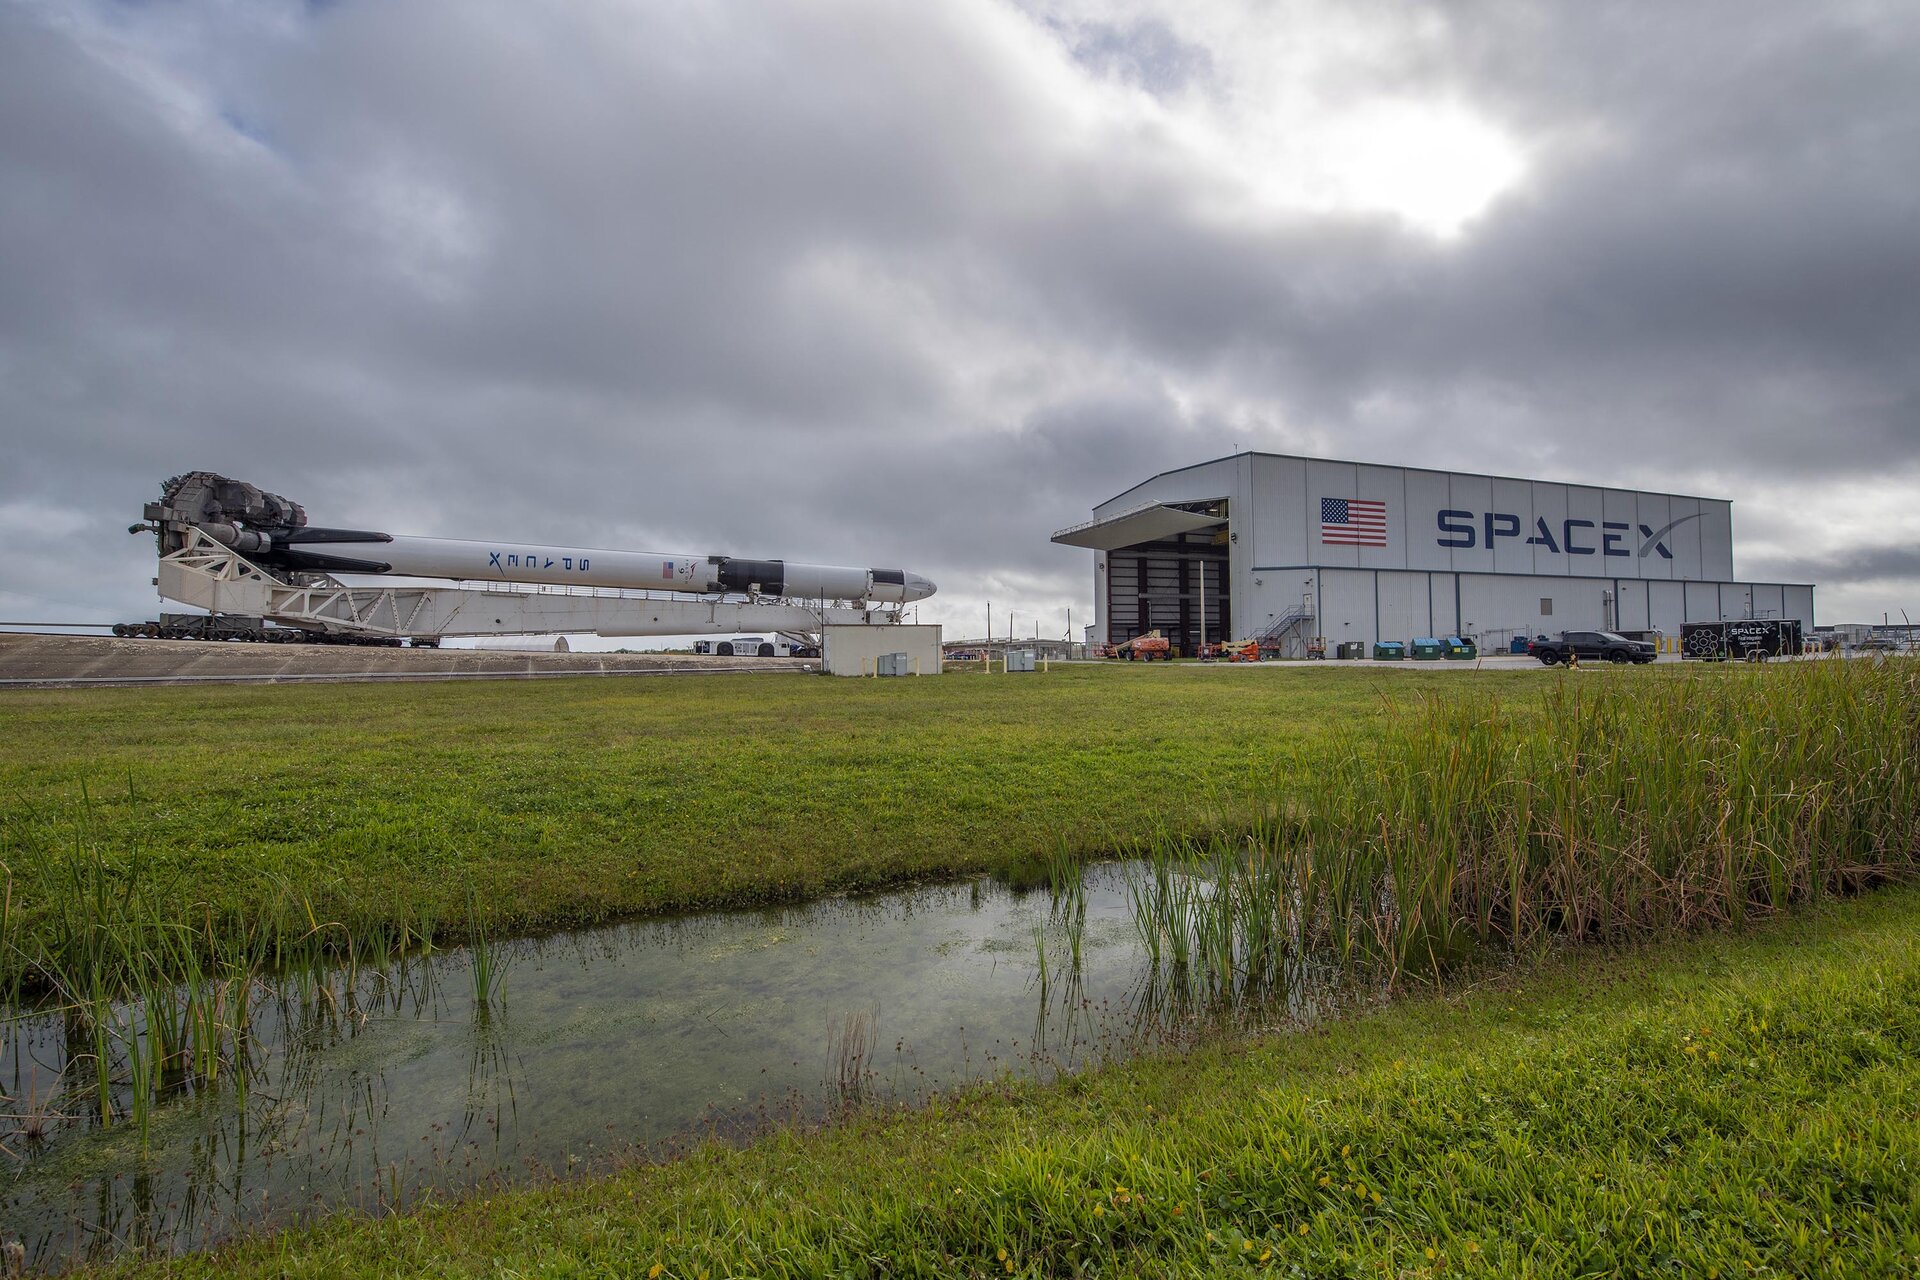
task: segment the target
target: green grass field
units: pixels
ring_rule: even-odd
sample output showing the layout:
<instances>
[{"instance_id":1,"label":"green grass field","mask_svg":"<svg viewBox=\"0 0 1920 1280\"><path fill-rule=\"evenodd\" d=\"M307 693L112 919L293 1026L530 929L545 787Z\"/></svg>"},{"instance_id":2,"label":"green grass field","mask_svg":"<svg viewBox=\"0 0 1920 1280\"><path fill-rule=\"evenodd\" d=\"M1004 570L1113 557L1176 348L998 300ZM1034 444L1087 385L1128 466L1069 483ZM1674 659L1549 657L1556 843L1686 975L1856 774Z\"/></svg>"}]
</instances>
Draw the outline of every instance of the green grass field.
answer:
<instances>
[{"instance_id":1,"label":"green grass field","mask_svg":"<svg viewBox=\"0 0 1920 1280\"><path fill-rule=\"evenodd\" d=\"M807 896L833 889L1000 868L1063 845L1084 855L1163 830L1191 832L1232 820L1253 795L1315 766L1331 729L1381 717L1387 697L1539 688L1550 674L1219 669L1061 668L1045 675L864 682L770 675L670 679L7 693L0 756L0 844L25 936L75 858L138 859L173 900L210 903L217 918L248 910L279 885L311 898L315 911L355 925L432 922L459 933L472 885L498 933L659 910ZM1666 672L1593 672L1589 679L1661 678Z\"/></svg>"},{"instance_id":2,"label":"green grass field","mask_svg":"<svg viewBox=\"0 0 1920 1280\"><path fill-rule=\"evenodd\" d=\"M1181 1056L1144 1060L1056 1084L991 1086L918 1112L861 1115L825 1132L780 1134L741 1151L714 1146L676 1163L533 1190L486 1193L390 1219L334 1218L314 1227L128 1272L190 1276L467 1276L567 1277L1096 1276L1899 1277L1920 1271L1920 891L1902 887L1780 918L1756 930L1614 952L1585 947L1305 1031L1206 1043Z\"/></svg>"},{"instance_id":3,"label":"green grass field","mask_svg":"<svg viewBox=\"0 0 1920 1280\"><path fill-rule=\"evenodd\" d=\"M1256 956L1323 947L1363 972L1448 988L1303 1034L1203 1036L1193 1050L1043 1087L1003 1083L909 1114L857 1114L841 1126L578 1183L476 1197L379 1223L347 1218L165 1266L183 1274L818 1275L994 1274L1607 1275L1906 1275L1920 1254L1920 891L1859 892L1920 868L1920 667L1890 663L1747 669L1492 673L1089 668L1037 676L858 683L761 676L705 680L14 695L5 750L6 955L60 957L44 970L77 1007L170 1009L169 962L280 902L269 933L306 930L305 902L358 928L433 920L458 932L472 894L495 932L623 912L787 896L965 870L1058 871L1066 858L1133 846L1155 866L1204 862L1238 888L1145 906L1160 937L1191 941L1232 989ZM1665 938L1720 926L1721 933L1621 952L1565 944ZM251 984L268 955L242 940L229 977ZM1544 959L1497 974L1487 967L1514 945Z\"/></svg>"}]
</instances>

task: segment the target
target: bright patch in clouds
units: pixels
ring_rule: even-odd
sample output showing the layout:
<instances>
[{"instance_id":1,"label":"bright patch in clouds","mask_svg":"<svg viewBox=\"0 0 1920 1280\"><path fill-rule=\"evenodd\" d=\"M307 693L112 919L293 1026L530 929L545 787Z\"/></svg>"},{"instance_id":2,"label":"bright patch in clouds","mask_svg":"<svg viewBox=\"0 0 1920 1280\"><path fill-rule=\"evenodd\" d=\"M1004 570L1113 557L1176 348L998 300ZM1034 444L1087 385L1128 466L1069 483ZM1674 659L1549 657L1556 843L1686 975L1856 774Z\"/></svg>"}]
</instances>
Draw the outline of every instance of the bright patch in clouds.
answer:
<instances>
[{"instance_id":1,"label":"bright patch in clouds","mask_svg":"<svg viewBox=\"0 0 1920 1280\"><path fill-rule=\"evenodd\" d=\"M1084 95L1121 125L1147 101L1153 135L1169 141L1198 171L1222 181L1232 215L1390 216L1415 233L1448 239L1461 234L1527 172L1526 149L1513 121L1493 118L1473 98L1471 82L1445 70L1456 35L1445 12L1418 8L1386 11L1295 0L1168 6L1155 0L1018 0L1080 65ZM1134 98L1102 92L1118 83L1134 89Z\"/></svg>"},{"instance_id":2,"label":"bright patch in clouds","mask_svg":"<svg viewBox=\"0 0 1920 1280\"><path fill-rule=\"evenodd\" d=\"M1425 232L1444 237L1456 235L1518 181L1525 168L1519 148L1497 129L1458 106L1425 103L1396 103L1360 109L1330 131L1337 158L1330 178L1338 199L1356 208L1388 211Z\"/></svg>"}]
</instances>

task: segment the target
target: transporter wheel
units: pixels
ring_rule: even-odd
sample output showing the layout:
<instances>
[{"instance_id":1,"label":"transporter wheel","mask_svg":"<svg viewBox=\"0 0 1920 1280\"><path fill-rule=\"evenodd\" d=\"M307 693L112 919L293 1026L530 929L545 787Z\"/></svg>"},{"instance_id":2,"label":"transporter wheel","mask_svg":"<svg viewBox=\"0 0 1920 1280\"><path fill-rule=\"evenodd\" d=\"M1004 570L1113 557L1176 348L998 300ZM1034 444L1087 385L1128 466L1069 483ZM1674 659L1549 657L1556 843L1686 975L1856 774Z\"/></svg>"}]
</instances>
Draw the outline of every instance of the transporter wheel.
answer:
<instances>
[{"instance_id":1,"label":"transporter wheel","mask_svg":"<svg viewBox=\"0 0 1920 1280\"><path fill-rule=\"evenodd\" d=\"M1137 656L1133 650L1130 647L1126 652L1125 656L1127 661L1131 662L1135 661Z\"/></svg>"},{"instance_id":2,"label":"transporter wheel","mask_svg":"<svg viewBox=\"0 0 1920 1280\"><path fill-rule=\"evenodd\" d=\"M720 656L733 656L734 650L733 646L731 642L721 642L716 647L716 653Z\"/></svg>"},{"instance_id":3,"label":"transporter wheel","mask_svg":"<svg viewBox=\"0 0 1920 1280\"><path fill-rule=\"evenodd\" d=\"M763 643L758 647L757 656L764 658L770 658L775 656L775 651L774 646L770 643Z\"/></svg>"},{"instance_id":4,"label":"transporter wheel","mask_svg":"<svg viewBox=\"0 0 1920 1280\"><path fill-rule=\"evenodd\" d=\"M115 623L111 628L111 634L116 637L125 638L131 633L127 623Z\"/></svg>"}]
</instances>

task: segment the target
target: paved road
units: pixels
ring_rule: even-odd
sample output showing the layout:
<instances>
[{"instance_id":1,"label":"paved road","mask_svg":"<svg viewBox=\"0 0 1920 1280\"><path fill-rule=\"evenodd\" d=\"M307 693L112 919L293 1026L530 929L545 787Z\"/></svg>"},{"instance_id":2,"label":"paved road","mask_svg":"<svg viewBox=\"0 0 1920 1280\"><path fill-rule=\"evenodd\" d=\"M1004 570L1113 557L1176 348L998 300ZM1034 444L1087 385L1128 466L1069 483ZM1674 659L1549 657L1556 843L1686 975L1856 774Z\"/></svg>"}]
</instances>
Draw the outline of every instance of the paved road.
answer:
<instances>
[{"instance_id":1,"label":"paved road","mask_svg":"<svg viewBox=\"0 0 1920 1280\"><path fill-rule=\"evenodd\" d=\"M0 687L57 687L272 683L305 683L530 678L588 675L656 675L818 670L817 660L741 658L661 653L563 653L452 649L392 649L324 645L220 643L13 633L0 635Z\"/></svg>"}]
</instances>

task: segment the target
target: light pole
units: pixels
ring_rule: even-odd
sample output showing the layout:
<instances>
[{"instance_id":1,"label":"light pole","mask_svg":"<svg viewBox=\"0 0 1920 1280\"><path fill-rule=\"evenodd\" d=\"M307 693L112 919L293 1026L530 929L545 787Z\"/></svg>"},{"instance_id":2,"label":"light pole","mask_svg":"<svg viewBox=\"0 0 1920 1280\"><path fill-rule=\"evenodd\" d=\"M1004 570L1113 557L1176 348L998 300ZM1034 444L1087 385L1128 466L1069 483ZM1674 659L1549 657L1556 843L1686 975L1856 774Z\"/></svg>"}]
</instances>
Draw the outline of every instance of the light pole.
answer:
<instances>
[{"instance_id":1,"label":"light pole","mask_svg":"<svg viewBox=\"0 0 1920 1280\"><path fill-rule=\"evenodd\" d=\"M1198 568L1199 590L1199 648L1203 656L1207 645L1206 588L1206 559L1199 559L1196 563Z\"/></svg>"}]
</instances>

